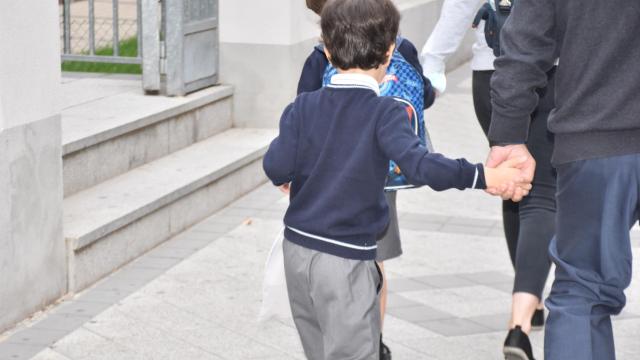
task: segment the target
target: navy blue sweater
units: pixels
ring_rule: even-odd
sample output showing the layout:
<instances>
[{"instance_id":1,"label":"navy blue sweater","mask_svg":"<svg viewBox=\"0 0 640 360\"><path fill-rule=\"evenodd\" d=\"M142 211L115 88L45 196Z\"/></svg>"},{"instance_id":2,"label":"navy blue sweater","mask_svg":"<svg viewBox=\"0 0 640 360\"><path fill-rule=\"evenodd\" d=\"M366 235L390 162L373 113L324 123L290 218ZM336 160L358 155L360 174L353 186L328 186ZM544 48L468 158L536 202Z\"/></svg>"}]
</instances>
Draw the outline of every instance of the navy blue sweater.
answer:
<instances>
[{"instance_id":1,"label":"navy blue sweater","mask_svg":"<svg viewBox=\"0 0 640 360\"><path fill-rule=\"evenodd\" d=\"M320 89L323 83L323 77L326 69L329 63L324 52L314 48L313 52L309 55L305 62L298 84L297 90L297 94L314 91ZM413 44L408 39L403 39L398 48L398 50L401 54L416 70L423 77L424 89L424 109L431 107L435 100L435 91L431 84L430 80L423 75L423 70L419 60L417 50Z\"/></svg>"},{"instance_id":2,"label":"navy blue sweater","mask_svg":"<svg viewBox=\"0 0 640 360\"><path fill-rule=\"evenodd\" d=\"M404 107L392 98L377 96L379 89L375 80L367 75L340 74L333 77L331 84L317 91L301 94L285 110L281 118L279 135L271 144L265 156L263 166L267 175L276 186L291 182L290 204L284 219L286 227L285 236L288 240L305 247L345 258L368 260L376 258L376 236L383 231L389 220L388 209L383 193L390 158L395 161L412 184L429 186L438 191L453 188L485 188L483 165L473 165L463 159L452 160L426 150L411 129Z\"/></svg>"}]
</instances>

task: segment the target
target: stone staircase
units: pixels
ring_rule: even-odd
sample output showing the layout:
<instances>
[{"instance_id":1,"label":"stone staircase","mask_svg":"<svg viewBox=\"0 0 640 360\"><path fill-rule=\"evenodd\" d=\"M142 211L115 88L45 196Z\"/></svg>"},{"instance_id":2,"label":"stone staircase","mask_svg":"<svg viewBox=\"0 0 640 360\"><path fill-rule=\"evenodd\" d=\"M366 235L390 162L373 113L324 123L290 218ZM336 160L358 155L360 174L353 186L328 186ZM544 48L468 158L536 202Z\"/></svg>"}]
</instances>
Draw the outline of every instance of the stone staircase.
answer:
<instances>
[{"instance_id":1,"label":"stone staircase","mask_svg":"<svg viewBox=\"0 0 640 360\"><path fill-rule=\"evenodd\" d=\"M68 291L78 292L132 260L213 213L266 181L262 171L261 159L270 141L275 135L275 130L233 128L232 86L217 86L180 98L143 96L138 90L100 94L66 107L62 114L64 184L64 233L68 254Z\"/></svg>"}]
</instances>

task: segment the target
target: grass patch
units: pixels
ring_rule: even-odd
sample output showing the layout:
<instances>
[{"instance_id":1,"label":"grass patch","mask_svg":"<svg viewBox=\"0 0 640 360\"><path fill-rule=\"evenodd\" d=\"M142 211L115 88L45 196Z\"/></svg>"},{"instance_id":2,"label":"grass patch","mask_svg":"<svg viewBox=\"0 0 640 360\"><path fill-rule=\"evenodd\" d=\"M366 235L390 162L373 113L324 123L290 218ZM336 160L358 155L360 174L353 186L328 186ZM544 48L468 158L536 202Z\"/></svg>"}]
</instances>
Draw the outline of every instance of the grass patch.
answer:
<instances>
[{"instance_id":1,"label":"grass patch","mask_svg":"<svg viewBox=\"0 0 640 360\"><path fill-rule=\"evenodd\" d=\"M104 63L92 62L70 61L62 61L62 71L73 72L84 72L107 73L138 74L142 73L141 65L137 64L124 64ZM126 57L137 57L138 47L137 38L132 38L130 39L120 41L119 55ZM96 55L109 56L113 55L113 49L110 47L96 49Z\"/></svg>"}]
</instances>

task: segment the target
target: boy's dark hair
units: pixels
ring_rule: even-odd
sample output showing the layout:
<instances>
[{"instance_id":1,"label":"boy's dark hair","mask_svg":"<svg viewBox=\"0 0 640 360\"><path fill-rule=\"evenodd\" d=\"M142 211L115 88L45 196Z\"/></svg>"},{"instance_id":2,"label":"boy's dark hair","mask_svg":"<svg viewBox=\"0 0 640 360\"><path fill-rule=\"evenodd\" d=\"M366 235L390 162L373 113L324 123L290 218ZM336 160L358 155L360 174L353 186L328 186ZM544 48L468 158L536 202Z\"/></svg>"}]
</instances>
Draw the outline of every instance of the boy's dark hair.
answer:
<instances>
[{"instance_id":1,"label":"boy's dark hair","mask_svg":"<svg viewBox=\"0 0 640 360\"><path fill-rule=\"evenodd\" d=\"M327 1L328 0L306 0L307 9L308 8L316 13L316 14L320 15L324 6Z\"/></svg>"},{"instance_id":2,"label":"boy's dark hair","mask_svg":"<svg viewBox=\"0 0 640 360\"><path fill-rule=\"evenodd\" d=\"M396 39L399 27L400 15L394 4L389 0L328 0L321 13L321 20L322 38L325 46L331 55L330 61L336 68L344 70L354 68L359 68L365 70L373 69L387 62L387 52Z\"/></svg>"}]
</instances>

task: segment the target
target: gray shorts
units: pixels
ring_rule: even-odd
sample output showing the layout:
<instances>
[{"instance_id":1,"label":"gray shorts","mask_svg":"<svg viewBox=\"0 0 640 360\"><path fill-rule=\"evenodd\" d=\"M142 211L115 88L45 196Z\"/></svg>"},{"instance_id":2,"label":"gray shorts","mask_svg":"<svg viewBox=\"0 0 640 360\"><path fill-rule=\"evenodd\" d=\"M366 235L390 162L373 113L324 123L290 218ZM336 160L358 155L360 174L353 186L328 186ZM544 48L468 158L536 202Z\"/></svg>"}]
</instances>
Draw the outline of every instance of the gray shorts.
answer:
<instances>
[{"instance_id":1,"label":"gray shorts","mask_svg":"<svg viewBox=\"0 0 640 360\"><path fill-rule=\"evenodd\" d=\"M381 234L377 242L377 252L376 261L380 262L398 257L403 254L402 250L400 238L398 218L396 205L397 191L393 191L391 192L385 192L385 196L389 207L389 215L390 221L384 233Z\"/></svg>"},{"instance_id":2,"label":"gray shorts","mask_svg":"<svg viewBox=\"0 0 640 360\"><path fill-rule=\"evenodd\" d=\"M286 282L293 318L300 337L306 357L311 360L355 359L372 360L379 360L379 348L381 325L378 290L381 285L381 277L374 261L351 260L305 248L285 239L283 246Z\"/></svg>"}]
</instances>

